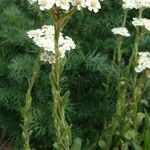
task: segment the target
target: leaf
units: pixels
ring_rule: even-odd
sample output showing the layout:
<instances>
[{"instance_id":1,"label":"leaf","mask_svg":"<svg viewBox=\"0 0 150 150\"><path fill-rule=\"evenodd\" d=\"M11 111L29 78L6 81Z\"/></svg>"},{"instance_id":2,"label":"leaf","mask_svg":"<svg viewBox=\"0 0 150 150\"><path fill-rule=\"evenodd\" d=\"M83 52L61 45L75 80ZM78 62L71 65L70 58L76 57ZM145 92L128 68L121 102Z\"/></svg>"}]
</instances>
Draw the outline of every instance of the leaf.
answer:
<instances>
[{"instance_id":1,"label":"leaf","mask_svg":"<svg viewBox=\"0 0 150 150\"><path fill-rule=\"evenodd\" d=\"M141 104L143 104L148 107L149 107L148 101L146 99L142 99L141 102Z\"/></svg>"},{"instance_id":2,"label":"leaf","mask_svg":"<svg viewBox=\"0 0 150 150\"><path fill-rule=\"evenodd\" d=\"M62 105L65 107L68 101L70 93L70 91L67 91L62 98Z\"/></svg>"},{"instance_id":3,"label":"leaf","mask_svg":"<svg viewBox=\"0 0 150 150\"><path fill-rule=\"evenodd\" d=\"M99 148L106 149L107 145L105 141L101 139L101 140L98 141L98 145L101 147Z\"/></svg>"},{"instance_id":4,"label":"leaf","mask_svg":"<svg viewBox=\"0 0 150 150\"><path fill-rule=\"evenodd\" d=\"M70 150L81 150L82 143L82 139L79 137L78 137L74 139L73 142L72 146Z\"/></svg>"},{"instance_id":5,"label":"leaf","mask_svg":"<svg viewBox=\"0 0 150 150\"><path fill-rule=\"evenodd\" d=\"M60 90L60 88L55 81L54 76L51 72L50 77L51 83L53 88L56 90Z\"/></svg>"},{"instance_id":6,"label":"leaf","mask_svg":"<svg viewBox=\"0 0 150 150\"><path fill-rule=\"evenodd\" d=\"M57 142L53 143L53 145L54 149L59 150L59 147Z\"/></svg>"},{"instance_id":7,"label":"leaf","mask_svg":"<svg viewBox=\"0 0 150 150\"><path fill-rule=\"evenodd\" d=\"M146 130L144 142L144 150L150 150L150 129Z\"/></svg>"},{"instance_id":8,"label":"leaf","mask_svg":"<svg viewBox=\"0 0 150 150\"><path fill-rule=\"evenodd\" d=\"M128 143L123 143L121 147L122 150L128 150Z\"/></svg>"},{"instance_id":9,"label":"leaf","mask_svg":"<svg viewBox=\"0 0 150 150\"><path fill-rule=\"evenodd\" d=\"M145 132L144 143L144 150L149 150L150 148L150 123L149 116L150 115L146 114L146 122L147 128Z\"/></svg>"},{"instance_id":10,"label":"leaf","mask_svg":"<svg viewBox=\"0 0 150 150\"><path fill-rule=\"evenodd\" d=\"M141 123L144 118L145 118L145 114L140 112L141 113L137 113L135 121L136 123L137 128Z\"/></svg>"},{"instance_id":11,"label":"leaf","mask_svg":"<svg viewBox=\"0 0 150 150\"><path fill-rule=\"evenodd\" d=\"M59 65L60 65L59 67L60 75L63 71L66 63L66 57L64 57L64 58L60 60Z\"/></svg>"},{"instance_id":12,"label":"leaf","mask_svg":"<svg viewBox=\"0 0 150 150\"><path fill-rule=\"evenodd\" d=\"M136 140L132 140L131 143L132 146L134 150L142 150L141 146L140 146Z\"/></svg>"},{"instance_id":13,"label":"leaf","mask_svg":"<svg viewBox=\"0 0 150 150\"><path fill-rule=\"evenodd\" d=\"M127 131L124 135L125 138L129 140L134 139L135 139L136 135L136 132L132 129L131 129Z\"/></svg>"}]
</instances>

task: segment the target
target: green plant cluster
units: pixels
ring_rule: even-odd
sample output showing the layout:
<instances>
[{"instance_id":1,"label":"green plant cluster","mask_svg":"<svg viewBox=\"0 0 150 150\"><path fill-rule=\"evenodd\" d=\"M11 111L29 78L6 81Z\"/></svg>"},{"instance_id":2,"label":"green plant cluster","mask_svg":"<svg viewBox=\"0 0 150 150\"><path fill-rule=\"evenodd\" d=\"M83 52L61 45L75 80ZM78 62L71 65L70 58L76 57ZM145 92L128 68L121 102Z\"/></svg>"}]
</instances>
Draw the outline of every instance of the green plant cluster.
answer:
<instances>
[{"instance_id":1,"label":"green plant cluster","mask_svg":"<svg viewBox=\"0 0 150 150\"><path fill-rule=\"evenodd\" d=\"M64 34L73 38L77 46L77 49L71 51L66 54L67 61L62 74L61 87L62 91L70 90L69 100L66 107L66 118L68 123L72 125L71 130L73 134L74 142L71 150L92 150L103 149L105 150L118 149L126 150L129 145L130 149L136 150L140 149L149 150L150 146L149 142L150 138L150 110L150 83L141 76L138 84L142 86L143 93L140 95L141 90L137 85L133 90L133 81L134 71L131 69L128 85L124 85L126 70L126 66L131 55L133 47L135 31L131 24L132 17L138 14L136 10L129 12L127 19L127 25L132 34L130 39L125 40L122 47L124 63L120 66L113 64L112 60L116 45L116 39L110 30L122 24L123 16L123 12L121 6L121 0L105 0L102 4L102 8L99 13L95 14L89 12L85 10L74 14L70 21L64 29ZM27 31L38 28L45 24L51 24L50 14L40 12L36 6L30 6L26 0L0 0L0 88L0 136L4 134L6 138L12 143L14 149L18 150L22 150L22 129L23 119L20 112L24 105L26 94L30 80L31 80L34 63L38 56L39 50L26 35ZM40 150L46 150L53 149L53 144L55 141L54 127L52 119L52 103L51 86L49 76L51 69L47 63L41 62L39 74L35 82L32 92L32 106L30 111L31 121L30 129L31 137L30 143L31 147ZM150 36L147 35L142 38L140 46L140 51L150 51ZM132 103L130 106L130 100L134 91L139 102L138 109L132 112ZM149 17L150 11L146 10L143 15Z\"/></svg>"}]
</instances>

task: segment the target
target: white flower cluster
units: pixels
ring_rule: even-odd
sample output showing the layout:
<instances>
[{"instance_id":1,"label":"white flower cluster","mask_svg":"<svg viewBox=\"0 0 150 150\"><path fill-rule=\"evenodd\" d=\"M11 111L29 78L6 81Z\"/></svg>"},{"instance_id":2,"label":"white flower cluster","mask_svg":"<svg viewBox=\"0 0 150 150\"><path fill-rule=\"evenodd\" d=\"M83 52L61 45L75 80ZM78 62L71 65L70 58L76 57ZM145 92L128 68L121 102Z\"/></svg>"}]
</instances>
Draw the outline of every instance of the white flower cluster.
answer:
<instances>
[{"instance_id":1,"label":"white flower cluster","mask_svg":"<svg viewBox=\"0 0 150 150\"><path fill-rule=\"evenodd\" d=\"M36 0L28 0L30 4L32 4L38 1Z\"/></svg>"},{"instance_id":2,"label":"white flower cluster","mask_svg":"<svg viewBox=\"0 0 150 150\"><path fill-rule=\"evenodd\" d=\"M113 33L113 34L122 36L127 37L131 36L130 35L127 29L128 28L122 27L117 27L119 28L114 28L111 30Z\"/></svg>"},{"instance_id":3,"label":"white flower cluster","mask_svg":"<svg viewBox=\"0 0 150 150\"><path fill-rule=\"evenodd\" d=\"M70 6L77 7L78 10L81 10L81 8L86 8L86 7L90 10L88 11L92 11L93 10L96 14L99 10L100 8L101 10L101 6L99 0L27 0L31 3L29 4L33 4L34 2L38 2L38 4L41 10L47 10L51 9L54 5L64 10L68 10L72 7ZM102 1L104 0L100 0Z\"/></svg>"},{"instance_id":4,"label":"white flower cluster","mask_svg":"<svg viewBox=\"0 0 150 150\"><path fill-rule=\"evenodd\" d=\"M138 61L138 65L135 69L136 72L139 73L146 69L150 69L150 52L140 52L138 53L140 57Z\"/></svg>"},{"instance_id":5,"label":"white flower cluster","mask_svg":"<svg viewBox=\"0 0 150 150\"><path fill-rule=\"evenodd\" d=\"M137 19L139 18L133 18L132 24L136 27L138 26L143 27L149 31L150 31L150 19L143 18Z\"/></svg>"},{"instance_id":6,"label":"white flower cluster","mask_svg":"<svg viewBox=\"0 0 150 150\"><path fill-rule=\"evenodd\" d=\"M55 53L55 49L54 32L54 26L46 26L46 25L41 28L43 29L32 30L27 32L28 37L31 38L32 38L36 45L43 49L44 49L44 53L41 54L41 60L44 61L48 61L50 63L55 62L54 58L53 57ZM63 38L63 34L61 32L59 39L59 46L60 56L62 59L65 55L65 52L71 50L71 49L75 49L76 46L73 40L69 37L68 36L64 37Z\"/></svg>"},{"instance_id":7,"label":"white flower cluster","mask_svg":"<svg viewBox=\"0 0 150 150\"><path fill-rule=\"evenodd\" d=\"M133 9L136 8L134 9L146 8L150 8L150 0L123 0L123 8L126 9Z\"/></svg>"}]
</instances>

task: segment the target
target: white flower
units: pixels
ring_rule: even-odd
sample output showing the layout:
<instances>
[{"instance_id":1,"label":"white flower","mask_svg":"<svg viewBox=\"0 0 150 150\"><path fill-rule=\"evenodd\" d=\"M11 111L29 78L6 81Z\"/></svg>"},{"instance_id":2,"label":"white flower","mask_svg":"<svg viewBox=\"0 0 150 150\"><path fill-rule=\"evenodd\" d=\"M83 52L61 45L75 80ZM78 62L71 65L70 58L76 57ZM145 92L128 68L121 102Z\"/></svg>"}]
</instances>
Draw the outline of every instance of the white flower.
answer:
<instances>
[{"instance_id":1,"label":"white flower","mask_svg":"<svg viewBox=\"0 0 150 150\"><path fill-rule=\"evenodd\" d=\"M72 5L77 7L78 10L81 10L82 6L84 9L86 6L86 0L73 0L72 3Z\"/></svg>"},{"instance_id":2,"label":"white flower","mask_svg":"<svg viewBox=\"0 0 150 150\"><path fill-rule=\"evenodd\" d=\"M136 0L137 4L137 8L139 9L140 8L150 8L150 0Z\"/></svg>"},{"instance_id":3,"label":"white flower","mask_svg":"<svg viewBox=\"0 0 150 150\"><path fill-rule=\"evenodd\" d=\"M134 18L133 19L132 23L135 27L140 26L144 26L144 23L140 20L142 19Z\"/></svg>"},{"instance_id":4,"label":"white flower","mask_svg":"<svg viewBox=\"0 0 150 150\"><path fill-rule=\"evenodd\" d=\"M126 9L131 9L136 8L134 9L146 8L150 8L150 0L122 0L123 2L123 8Z\"/></svg>"},{"instance_id":5,"label":"white flower","mask_svg":"<svg viewBox=\"0 0 150 150\"><path fill-rule=\"evenodd\" d=\"M54 41L54 26L46 26L46 25L41 28L43 29L32 30L28 32L27 33L28 37L31 38L32 38L36 45L43 49L44 51L41 55L41 61L48 61L49 63L51 62L55 62L54 57L55 52ZM67 36L65 37L64 38L62 33L60 33L59 42L59 46L60 56L62 59L65 55L65 52L68 51L72 50L70 49L75 49L76 46L73 40L69 37Z\"/></svg>"},{"instance_id":6,"label":"white flower","mask_svg":"<svg viewBox=\"0 0 150 150\"><path fill-rule=\"evenodd\" d=\"M111 30L115 35L119 35L127 37L131 36L130 35L127 29L128 28L122 27L117 27L119 28L114 28Z\"/></svg>"},{"instance_id":7,"label":"white flower","mask_svg":"<svg viewBox=\"0 0 150 150\"><path fill-rule=\"evenodd\" d=\"M137 19L139 18L133 18L132 24L136 27L139 27L137 26L143 27L149 31L150 31L150 19L143 18Z\"/></svg>"},{"instance_id":8,"label":"white flower","mask_svg":"<svg viewBox=\"0 0 150 150\"><path fill-rule=\"evenodd\" d=\"M99 10L100 8L101 10L101 6L99 0L28 0L30 4L32 4L36 2L38 2L38 3L40 10L49 10L54 6L55 6L67 11L71 8L71 6L77 7L78 10L81 10L81 8L86 8L86 6L89 10L90 11L94 11L96 14ZM104 0L100 0L102 1Z\"/></svg>"},{"instance_id":9,"label":"white flower","mask_svg":"<svg viewBox=\"0 0 150 150\"><path fill-rule=\"evenodd\" d=\"M52 8L55 3L55 0L38 0L38 5L39 5L41 10L48 10Z\"/></svg>"},{"instance_id":10,"label":"white flower","mask_svg":"<svg viewBox=\"0 0 150 150\"><path fill-rule=\"evenodd\" d=\"M100 8L101 10L101 6L99 0L86 0L86 6L88 7L89 11L92 11L93 10L96 14L99 10Z\"/></svg>"},{"instance_id":11,"label":"white flower","mask_svg":"<svg viewBox=\"0 0 150 150\"><path fill-rule=\"evenodd\" d=\"M138 73L142 72L143 71L146 69L150 69L150 52L140 52L138 53L140 57L138 61L138 65L139 66L135 67L135 71Z\"/></svg>"},{"instance_id":12,"label":"white flower","mask_svg":"<svg viewBox=\"0 0 150 150\"><path fill-rule=\"evenodd\" d=\"M70 6L70 2L69 4L70 0L55 0L56 6L59 7L64 10L69 10Z\"/></svg>"},{"instance_id":13,"label":"white flower","mask_svg":"<svg viewBox=\"0 0 150 150\"><path fill-rule=\"evenodd\" d=\"M123 6L121 6L125 9L130 9L137 8L137 5L135 0L122 0L123 2Z\"/></svg>"},{"instance_id":14,"label":"white flower","mask_svg":"<svg viewBox=\"0 0 150 150\"><path fill-rule=\"evenodd\" d=\"M36 0L28 0L30 4L32 4L38 1Z\"/></svg>"}]
</instances>

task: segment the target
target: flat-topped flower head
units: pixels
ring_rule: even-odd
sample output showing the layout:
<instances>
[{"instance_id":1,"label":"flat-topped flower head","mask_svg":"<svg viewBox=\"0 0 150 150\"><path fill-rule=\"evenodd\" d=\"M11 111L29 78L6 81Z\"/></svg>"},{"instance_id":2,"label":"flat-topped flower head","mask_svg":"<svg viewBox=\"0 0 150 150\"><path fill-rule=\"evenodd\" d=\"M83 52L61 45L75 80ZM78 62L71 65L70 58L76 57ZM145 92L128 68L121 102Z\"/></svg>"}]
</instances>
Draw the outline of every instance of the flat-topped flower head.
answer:
<instances>
[{"instance_id":1,"label":"flat-topped flower head","mask_svg":"<svg viewBox=\"0 0 150 150\"><path fill-rule=\"evenodd\" d=\"M30 4L32 4L36 2L38 3L40 10L51 10L49 9L53 8L53 6L59 7L60 9L68 11L69 9L73 7L77 7L77 10L81 10L83 8L88 8L90 12L91 11L94 11L96 14L101 8L101 6L99 0L33 0L28 0ZM100 0L100 1L104 1L102 0Z\"/></svg>"},{"instance_id":2,"label":"flat-topped flower head","mask_svg":"<svg viewBox=\"0 0 150 150\"><path fill-rule=\"evenodd\" d=\"M38 4L41 10L48 10L52 8L55 3L55 0L38 0Z\"/></svg>"},{"instance_id":3,"label":"flat-topped flower head","mask_svg":"<svg viewBox=\"0 0 150 150\"><path fill-rule=\"evenodd\" d=\"M135 27L140 26L144 26L144 24L141 19L135 18L134 17L132 23Z\"/></svg>"},{"instance_id":4,"label":"flat-topped flower head","mask_svg":"<svg viewBox=\"0 0 150 150\"><path fill-rule=\"evenodd\" d=\"M114 28L110 31L112 31L114 35L118 35L126 37L129 37L130 35L127 29L128 28L122 27L117 27L119 28Z\"/></svg>"},{"instance_id":5,"label":"flat-topped flower head","mask_svg":"<svg viewBox=\"0 0 150 150\"><path fill-rule=\"evenodd\" d=\"M147 69L149 70L150 68L150 52L140 52L138 53L139 55L138 65L135 69L136 72L139 73Z\"/></svg>"},{"instance_id":6,"label":"flat-topped flower head","mask_svg":"<svg viewBox=\"0 0 150 150\"><path fill-rule=\"evenodd\" d=\"M122 0L123 2L123 8L126 9L133 9L136 8L134 9L146 8L150 8L150 0Z\"/></svg>"},{"instance_id":7,"label":"flat-topped flower head","mask_svg":"<svg viewBox=\"0 0 150 150\"><path fill-rule=\"evenodd\" d=\"M143 18L137 19L139 18L133 18L132 24L136 27L142 27L146 29L148 31L150 31L150 19Z\"/></svg>"},{"instance_id":8,"label":"flat-topped flower head","mask_svg":"<svg viewBox=\"0 0 150 150\"><path fill-rule=\"evenodd\" d=\"M56 6L59 7L64 10L69 10L70 6L70 0L55 0Z\"/></svg>"},{"instance_id":9,"label":"flat-topped flower head","mask_svg":"<svg viewBox=\"0 0 150 150\"><path fill-rule=\"evenodd\" d=\"M122 0L123 2L123 6L121 6L125 9L130 9L137 8L137 5L135 0Z\"/></svg>"},{"instance_id":10,"label":"flat-topped flower head","mask_svg":"<svg viewBox=\"0 0 150 150\"><path fill-rule=\"evenodd\" d=\"M138 9L143 8L150 8L150 0L136 0L137 6Z\"/></svg>"},{"instance_id":11,"label":"flat-topped flower head","mask_svg":"<svg viewBox=\"0 0 150 150\"><path fill-rule=\"evenodd\" d=\"M55 50L54 41L55 43L54 38L54 26L46 26L46 25L41 28L43 29L32 30L27 32L28 37L32 39L33 39L34 43L45 51L46 51L44 54L44 51L41 55L41 60L43 61L47 61L49 62L53 60L53 62L55 62L54 58ZM64 38L62 33L60 33L59 42L59 46L60 56L62 59L65 55L66 51L70 51L71 49L75 49L76 46L73 40L69 37L67 36L65 37Z\"/></svg>"},{"instance_id":12,"label":"flat-topped flower head","mask_svg":"<svg viewBox=\"0 0 150 150\"><path fill-rule=\"evenodd\" d=\"M86 4L90 12L91 11L93 10L96 14L99 10L100 8L101 10L101 6L99 1L97 0L86 0Z\"/></svg>"},{"instance_id":13,"label":"flat-topped flower head","mask_svg":"<svg viewBox=\"0 0 150 150\"><path fill-rule=\"evenodd\" d=\"M71 3L72 5L77 7L78 10L81 10L81 8L85 8L86 6L86 0L73 0Z\"/></svg>"},{"instance_id":14,"label":"flat-topped flower head","mask_svg":"<svg viewBox=\"0 0 150 150\"><path fill-rule=\"evenodd\" d=\"M29 3L32 4L38 1L36 0L28 0Z\"/></svg>"}]
</instances>

